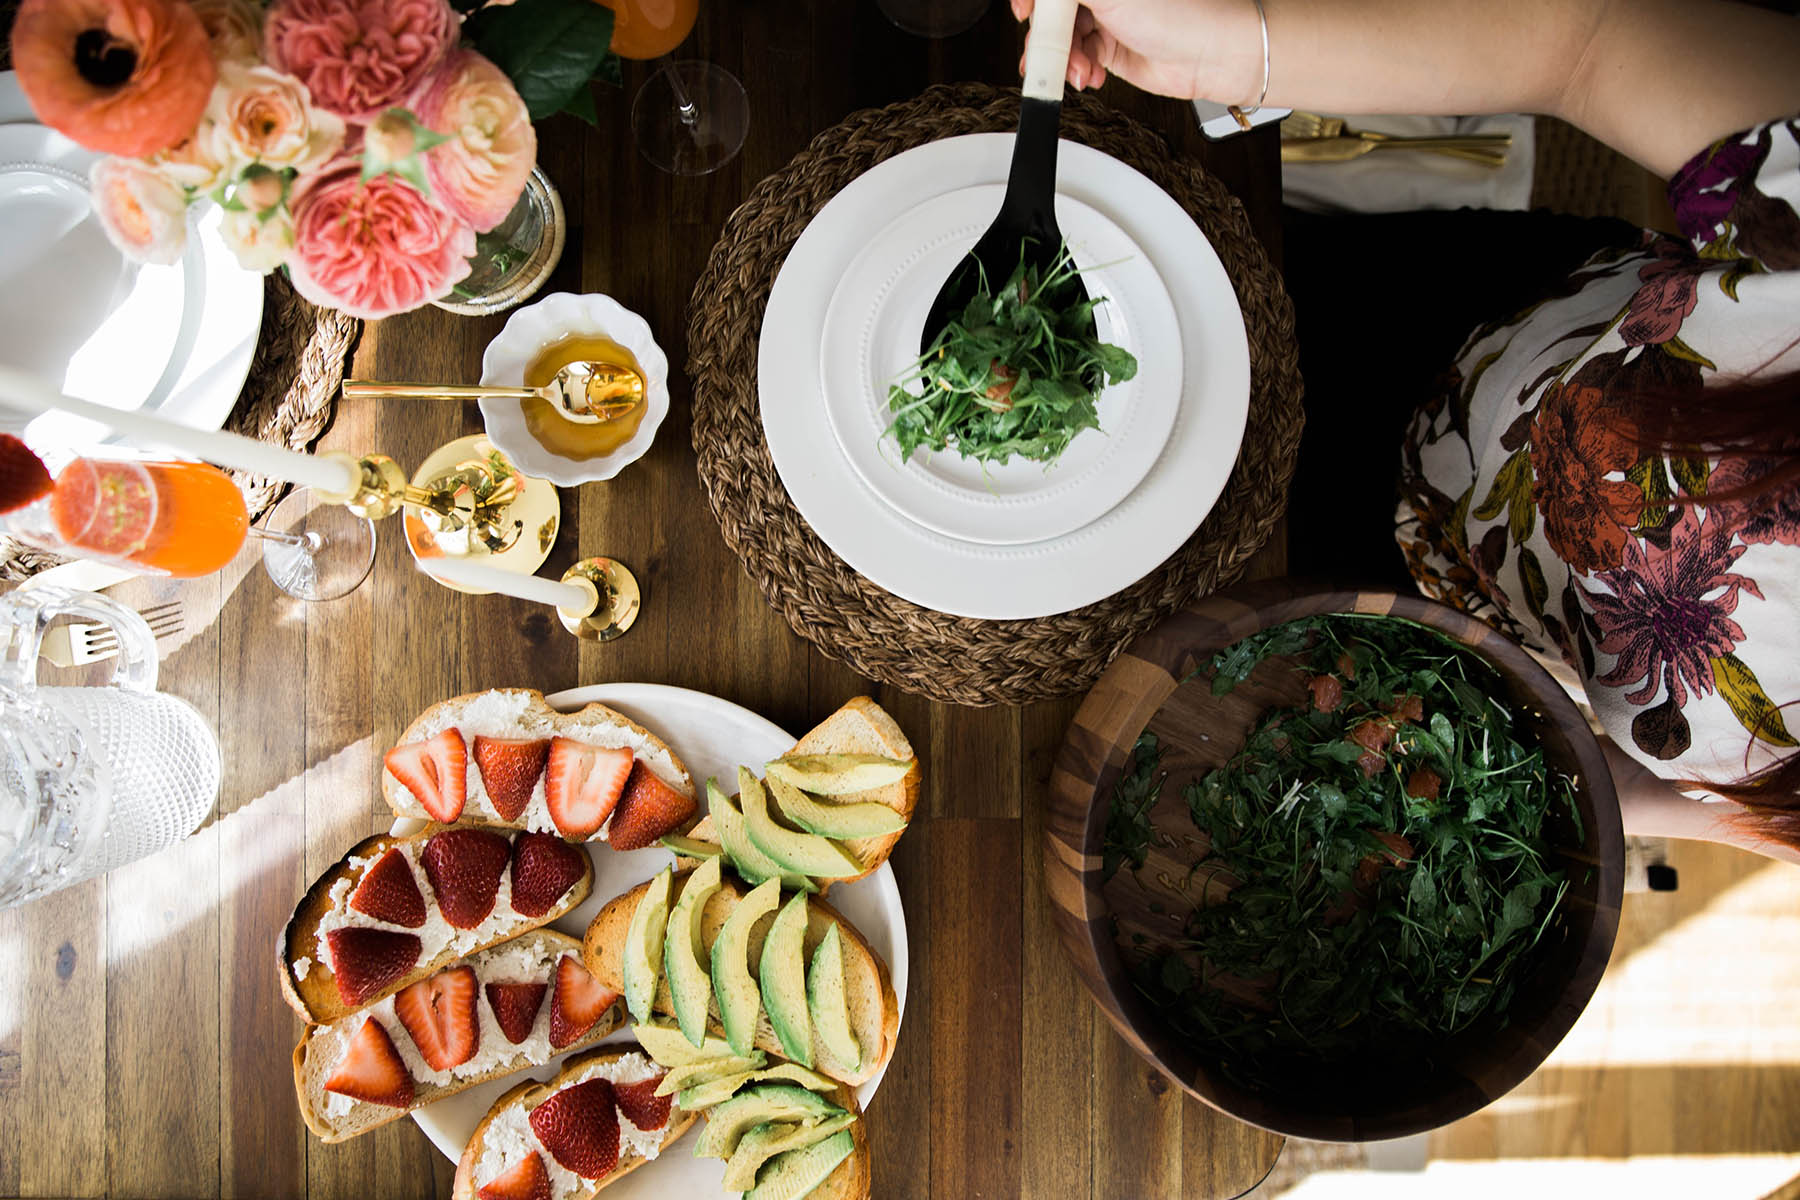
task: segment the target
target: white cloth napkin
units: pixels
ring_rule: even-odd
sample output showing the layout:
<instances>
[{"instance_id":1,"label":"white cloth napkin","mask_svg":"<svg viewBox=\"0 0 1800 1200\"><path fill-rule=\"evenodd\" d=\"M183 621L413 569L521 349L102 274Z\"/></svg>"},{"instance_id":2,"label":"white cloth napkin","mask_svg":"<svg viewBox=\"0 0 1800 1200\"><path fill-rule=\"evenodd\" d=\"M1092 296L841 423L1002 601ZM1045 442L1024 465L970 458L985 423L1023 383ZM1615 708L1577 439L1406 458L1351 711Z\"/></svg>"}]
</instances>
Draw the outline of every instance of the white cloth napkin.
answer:
<instances>
[{"instance_id":1,"label":"white cloth napkin","mask_svg":"<svg viewBox=\"0 0 1800 1200\"><path fill-rule=\"evenodd\" d=\"M1348 128L1402 136L1435 136L1509 132L1513 137L1504 167L1494 168L1434 152L1379 150L1343 163L1283 163L1284 202L1310 212L1387 212L1471 208L1524 210L1529 207L1533 176L1534 118L1522 113L1459 118L1397 115L1346 115Z\"/></svg>"}]
</instances>

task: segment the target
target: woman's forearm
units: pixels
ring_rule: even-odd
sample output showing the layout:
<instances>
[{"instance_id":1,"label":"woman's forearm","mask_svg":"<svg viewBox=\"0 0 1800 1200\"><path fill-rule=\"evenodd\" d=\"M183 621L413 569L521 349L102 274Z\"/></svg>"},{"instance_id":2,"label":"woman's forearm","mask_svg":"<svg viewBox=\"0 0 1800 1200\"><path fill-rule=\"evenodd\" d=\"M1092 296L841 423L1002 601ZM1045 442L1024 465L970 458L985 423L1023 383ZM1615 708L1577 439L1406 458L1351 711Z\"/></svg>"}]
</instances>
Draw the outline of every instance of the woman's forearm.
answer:
<instances>
[{"instance_id":1,"label":"woman's forearm","mask_svg":"<svg viewBox=\"0 0 1800 1200\"><path fill-rule=\"evenodd\" d=\"M1786 844L1757 836L1753 819L1746 819L1746 809L1731 801L1707 803L1691 798L1622 752L1610 739L1602 738L1602 744L1618 795L1624 832L1631 836L1713 841L1732 845L1784 861L1800 863L1800 852Z\"/></svg>"}]
</instances>

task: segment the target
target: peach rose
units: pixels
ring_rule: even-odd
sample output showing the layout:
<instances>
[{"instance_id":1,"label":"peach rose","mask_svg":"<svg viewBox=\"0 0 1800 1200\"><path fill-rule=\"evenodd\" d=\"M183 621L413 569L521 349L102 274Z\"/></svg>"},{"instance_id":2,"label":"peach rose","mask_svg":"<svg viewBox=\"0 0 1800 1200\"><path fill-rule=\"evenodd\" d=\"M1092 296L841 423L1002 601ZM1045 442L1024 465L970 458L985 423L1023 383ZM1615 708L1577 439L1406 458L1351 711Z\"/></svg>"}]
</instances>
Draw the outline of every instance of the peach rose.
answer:
<instances>
[{"instance_id":1,"label":"peach rose","mask_svg":"<svg viewBox=\"0 0 1800 1200\"><path fill-rule=\"evenodd\" d=\"M110 157L98 160L90 170L92 197L97 215L107 236L126 256L141 263L170 264L179 260L185 250L187 231L187 199L182 189L164 174L140 160Z\"/></svg>"},{"instance_id":2,"label":"peach rose","mask_svg":"<svg viewBox=\"0 0 1800 1200\"><path fill-rule=\"evenodd\" d=\"M249 209L225 211L220 227L221 238L244 269L266 274L285 263L295 247L295 233L293 219L285 209L278 209L266 218Z\"/></svg>"},{"instance_id":3,"label":"peach rose","mask_svg":"<svg viewBox=\"0 0 1800 1200\"><path fill-rule=\"evenodd\" d=\"M456 43L460 30L458 18L445 0L279 0L270 11L265 26L265 48L270 64L299 78L308 87L313 103L352 122L366 122L391 106L402 105Z\"/></svg>"},{"instance_id":4,"label":"peach rose","mask_svg":"<svg viewBox=\"0 0 1800 1200\"><path fill-rule=\"evenodd\" d=\"M148 162L177 184L192 193L209 193L236 172L242 166L230 157L222 160L215 155L210 123L204 117L194 134L176 145L151 157Z\"/></svg>"},{"instance_id":5,"label":"peach rose","mask_svg":"<svg viewBox=\"0 0 1800 1200\"><path fill-rule=\"evenodd\" d=\"M363 183L359 160L345 155L318 173L300 178L291 197L295 248L288 261L291 279L302 297L362 318L378 318L415 308L445 293L469 273L468 258L477 251L473 229L401 179L387 174Z\"/></svg>"},{"instance_id":6,"label":"peach rose","mask_svg":"<svg viewBox=\"0 0 1800 1200\"><path fill-rule=\"evenodd\" d=\"M226 62L219 67L219 82L207 107L203 128L211 141L213 157L223 162L253 163L275 168L291 167L302 174L324 163L342 146L346 130L342 118L313 106L305 84L268 66Z\"/></svg>"},{"instance_id":7,"label":"peach rose","mask_svg":"<svg viewBox=\"0 0 1800 1200\"><path fill-rule=\"evenodd\" d=\"M89 148L115 155L144 156L172 147L190 136L204 109L216 75L205 26L185 0L24 0L12 29L12 57L22 89L40 120Z\"/></svg>"},{"instance_id":8,"label":"peach rose","mask_svg":"<svg viewBox=\"0 0 1800 1200\"><path fill-rule=\"evenodd\" d=\"M518 199L535 162L536 138L527 108L507 75L482 55L471 51L455 51L423 88L417 105L421 122L449 138L426 154L427 177L439 201L479 231L488 231L503 221Z\"/></svg>"},{"instance_id":9,"label":"peach rose","mask_svg":"<svg viewBox=\"0 0 1800 1200\"><path fill-rule=\"evenodd\" d=\"M191 5L207 32L215 60L220 63L235 61L253 63L261 60L262 9L248 0L190 0Z\"/></svg>"}]
</instances>

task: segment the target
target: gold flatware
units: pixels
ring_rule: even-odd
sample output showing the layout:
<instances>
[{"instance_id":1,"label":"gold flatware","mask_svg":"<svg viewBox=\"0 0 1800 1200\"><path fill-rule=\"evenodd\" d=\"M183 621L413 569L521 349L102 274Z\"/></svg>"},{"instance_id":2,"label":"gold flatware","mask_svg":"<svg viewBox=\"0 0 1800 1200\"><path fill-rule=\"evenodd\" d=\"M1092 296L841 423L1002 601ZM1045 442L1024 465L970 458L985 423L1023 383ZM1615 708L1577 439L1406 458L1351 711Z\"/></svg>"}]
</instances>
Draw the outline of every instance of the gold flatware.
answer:
<instances>
[{"instance_id":1,"label":"gold flatware","mask_svg":"<svg viewBox=\"0 0 1800 1200\"><path fill-rule=\"evenodd\" d=\"M109 659L117 655L120 649L117 631L108 624L76 622L58 626L45 635L39 646L39 656L63 669ZM160 639L180 633L184 625L179 602L171 601L146 607L139 613L149 626L153 636Z\"/></svg>"},{"instance_id":2,"label":"gold flatware","mask_svg":"<svg viewBox=\"0 0 1800 1200\"><path fill-rule=\"evenodd\" d=\"M1476 141L1469 137L1371 139L1353 136L1300 140L1284 139L1281 143L1281 162L1325 163L1349 161L1379 150L1439 151L1492 167L1502 166L1505 161L1504 153L1493 149L1491 142Z\"/></svg>"},{"instance_id":3,"label":"gold flatware","mask_svg":"<svg viewBox=\"0 0 1800 1200\"><path fill-rule=\"evenodd\" d=\"M574 361L560 368L550 383L540 387L509 387L400 383L358 380L346 381L342 388L344 397L465 399L490 397L544 400L564 418L577 423L598 423L624 415L643 402L644 382L639 372L628 366L604 362Z\"/></svg>"},{"instance_id":4,"label":"gold flatware","mask_svg":"<svg viewBox=\"0 0 1800 1200\"><path fill-rule=\"evenodd\" d=\"M1299 151L1290 157L1286 152L1290 143L1356 139L1371 143L1398 144L1495 166L1503 165L1506 157L1504 150L1512 141L1511 133L1460 135L1446 135L1474 143L1467 146L1425 146L1417 139L1349 128L1343 118L1296 110L1280 122L1284 161L1346 161L1369 151L1355 151L1339 148L1332 151Z\"/></svg>"}]
</instances>

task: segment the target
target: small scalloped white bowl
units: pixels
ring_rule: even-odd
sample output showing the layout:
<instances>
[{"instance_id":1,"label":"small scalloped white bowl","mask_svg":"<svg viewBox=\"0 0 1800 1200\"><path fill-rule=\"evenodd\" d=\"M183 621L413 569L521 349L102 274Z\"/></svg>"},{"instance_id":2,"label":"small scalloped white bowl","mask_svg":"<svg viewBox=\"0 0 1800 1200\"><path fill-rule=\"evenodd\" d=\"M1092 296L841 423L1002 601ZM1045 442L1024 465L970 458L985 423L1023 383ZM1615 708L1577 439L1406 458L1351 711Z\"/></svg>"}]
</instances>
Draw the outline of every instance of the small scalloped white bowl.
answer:
<instances>
[{"instance_id":1,"label":"small scalloped white bowl","mask_svg":"<svg viewBox=\"0 0 1800 1200\"><path fill-rule=\"evenodd\" d=\"M479 401L489 439L520 471L564 487L609 480L648 451L669 409L667 357L655 341L647 321L604 294L553 293L514 311L483 353L482 385L521 386L527 365L552 344L575 335L607 337L625 347L637 361L644 380L646 410L636 433L612 453L584 460L570 459L547 449L529 434L519 400L486 397Z\"/></svg>"}]
</instances>

